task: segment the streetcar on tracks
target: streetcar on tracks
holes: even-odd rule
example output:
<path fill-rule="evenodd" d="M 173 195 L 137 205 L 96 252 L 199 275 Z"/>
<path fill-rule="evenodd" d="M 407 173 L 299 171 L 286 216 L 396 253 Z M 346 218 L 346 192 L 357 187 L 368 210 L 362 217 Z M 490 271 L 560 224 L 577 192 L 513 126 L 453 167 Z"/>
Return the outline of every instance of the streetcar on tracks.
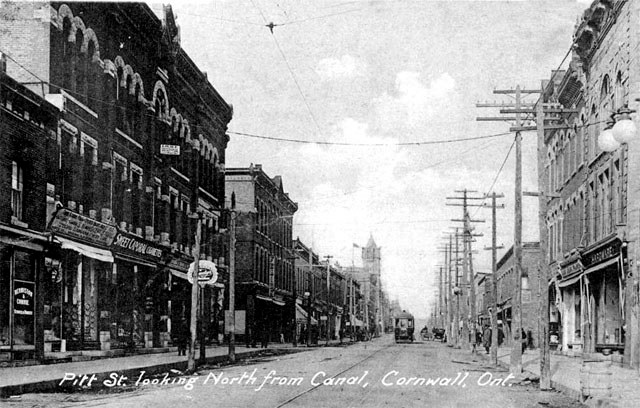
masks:
<path fill-rule="evenodd" d="M 396 343 L 403 342 L 414 342 L 414 331 L 415 323 L 413 315 L 403 310 L 402 312 L 395 315 L 394 318 L 394 334 Z"/>

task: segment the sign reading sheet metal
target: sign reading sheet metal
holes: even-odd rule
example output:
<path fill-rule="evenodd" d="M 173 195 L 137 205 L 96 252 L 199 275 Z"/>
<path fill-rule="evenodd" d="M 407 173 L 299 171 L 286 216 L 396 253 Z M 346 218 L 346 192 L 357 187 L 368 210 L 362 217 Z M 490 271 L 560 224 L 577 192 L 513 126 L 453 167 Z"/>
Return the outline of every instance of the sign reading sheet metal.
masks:
<path fill-rule="evenodd" d="M 93 219 L 77 213 L 65 208 L 62 208 L 56 212 L 55 216 L 50 225 L 50 230 L 55 233 L 69 238 L 104 246 L 110 246 L 117 232 L 116 227 Z"/>
<path fill-rule="evenodd" d="M 175 145 L 161 144 L 160 147 L 160 154 L 165 155 L 180 155 L 180 145 Z"/>

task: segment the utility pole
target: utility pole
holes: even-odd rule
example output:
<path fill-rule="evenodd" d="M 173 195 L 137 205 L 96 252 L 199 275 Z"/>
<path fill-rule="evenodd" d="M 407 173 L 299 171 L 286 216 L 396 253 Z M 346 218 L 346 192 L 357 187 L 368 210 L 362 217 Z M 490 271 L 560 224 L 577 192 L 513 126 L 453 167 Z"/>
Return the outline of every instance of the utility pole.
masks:
<path fill-rule="evenodd" d="M 550 255 L 547 251 L 548 232 L 545 219 L 547 211 L 547 196 L 541 192 L 539 195 L 539 217 L 540 247 L 543 255 L 539 269 L 539 280 L 540 312 L 539 316 L 541 328 L 540 333 L 540 379 L 539 386 L 541 390 L 551 390 L 549 322 L 550 318 L 548 281 L 549 283 L 549 267 Z M 539 99 L 536 105 L 537 155 L 539 167 L 538 168 L 538 184 L 540 190 L 545 184 L 545 178 L 544 169 L 540 164 L 546 160 L 545 135 L 544 90 L 546 84 L 542 81 L 541 88 L 542 95 Z"/>
<path fill-rule="evenodd" d="M 235 351 L 235 262 L 236 240 L 236 219 L 237 215 L 235 209 L 235 200 L 232 196 L 232 206 L 230 212 L 230 235 L 229 258 L 229 303 L 230 327 L 228 352 L 229 360 L 232 364 L 236 360 Z"/>
<path fill-rule="evenodd" d="M 443 268 L 441 265 L 439 268 L 439 282 L 438 289 L 439 293 L 438 298 L 437 319 L 437 324 L 441 324 L 442 317 L 443 295 L 444 290 L 443 289 L 444 285 L 443 276 Z"/>
<path fill-rule="evenodd" d="M 523 90 L 518 85 L 515 90 L 494 90 L 494 94 L 515 95 L 514 103 L 475 104 L 479 107 L 500 107 L 500 113 L 516 115 L 511 117 L 491 117 L 477 118 L 478 121 L 500 121 L 515 122 L 515 126 L 510 127 L 509 131 L 516 133 L 515 141 L 516 153 L 515 220 L 514 236 L 515 284 L 514 301 L 512 313 L 512 330 L 514 342 L 511 357 L 510 368 L 513 375 L 522 373 L 521 326 L 521 290 L 522 268 L 522 195 L 521 131 L 538 131 L 538 163 L 544 163 L 542 148 L 544 147 L 544 130 L 567 129 L 565 124 L 546 124 L 545 121 L 559 121 L 561 114 L 578 113 L 577 109 L 567 109 L 556 103 L 545 104 L 541 97 L 536 103 L 523 101 L 523 95 L 542 94 L 542 89 Z M 549 379 L 542 379 L 548 369 L 548 351 L 544 351 L 544 342 L 548 344 L 548 293 L 540 297 L 547 297 L 546 305 L 542 307 L 542 312 L 547 309 L 547 315 L 541 317 L 546 320 L 546 325 L 542 330 L 547 337 L 543 339 L 543 345 L 541 353 L 547 353 L 545 357 L 541 355 L 541 364 L 546 366 L 541 368 L 541 388 L 545 387 Z M 546 207 L 546 197 L 542 197 L 539 202 L 541 203 L 540 216 L 541 235 L 546 233 L 546 226 L 543 221 L 546 211 L 542 212 L 543 207 Z M 536 125 L 532 126 L 523 126 L 522 114 L 528 115 L 525 120 L 531 121 L 535 115 Z M 542 274 L 546 279 L 544 285 L 541 289 L 543 293 L 548 290 L 546 282 L 548 263 L 547 261 Z M 540 187 L 545 184 L 542 174 L 543 169 L 539 169 L 538 179 Z M 544 115 L 553 114 L 551 118 Z"/>
<path fill-rule="evenodd" d="M 481 204 L 469 204 L 468 200 L 483 200 L 485 197 L 470 197 L 468 193 L 475 193 L 475 191 L 465 189 L 454 191 L 457 193 L 462 193 L 462 197 L 447 197 L 447 199 L 456 200 L 462 200 L 462 204 L 448 203 L 445 205 L 452 206 L 463 206 L 463 215 L 462 219 L 455 219 L 451 221 L 463 222 L 463 269 L 462 290 L 463 314 L 462 337 L 462 345 L 465 349 L 469 348 L 470 341 L 475 343 L 475 333 L 476 327 L 475 322 L 477 318 L 475 314 L 475 278 L 470 270 L 471 248 L 471 236 L 481 236 L 481 234 L 472 234 L 470 223 L 475 222 L 484 222 L 484 220 L 472 220 L 469 215 L 468 211 L 468 207 L 473 206 L 481 206 Z M 471 333 L 473 337 L 470 339 L 470 330 L 469 323 L 471 323 Z"/>
<path fill-rule="evenodd" d="M 326 345 L 330 344 L 329 343 L 329 334 L 330 302 L 330 259 L 334 257 L 330 255 L 323 256 L 327 261 L 327 268 L 326 291 L 326 299 L 327 303 L 326 305 L 327 309 L 326 332 Z"/>
<path fill-rule="evenodd" d="M 492 246 L 484 249 L 492 249 L 492 267 L 491 290 L 491 309 L 490 313 L 491 329 L 492 336 L 491 343 L 490 355 L 492 363 L 497 366 L 498 362 L 497 352 L 498 350 L 498 335 L 497 312 L 497 249 L 504 248 L 501 246 L 497 246 L 497 224 L 496 220 L 497 216 L 497 208 L 504 208 L 504 204 L 498 207 L 496 200 L 505 196 L 493 192 L 490 196 L 492 201 L 491 207 L 492 209 Z"/>
<path fill-rule="evenodd" d="M 196 229 L 195 241 L 193 250 L 194 266 L 190 272 L 192 276 L 190 323 L 190 345 L 188 354 L 187 369 L 188 373 L 193 373 L 196 367 L 195 358 L 195 350 L 197 331 L 198 301 L 199 290 L 200 290 L 198 281 L 199 275 L 199 268 L 200 248 L 202 221 L 202 214 L 198 214 Z"/>

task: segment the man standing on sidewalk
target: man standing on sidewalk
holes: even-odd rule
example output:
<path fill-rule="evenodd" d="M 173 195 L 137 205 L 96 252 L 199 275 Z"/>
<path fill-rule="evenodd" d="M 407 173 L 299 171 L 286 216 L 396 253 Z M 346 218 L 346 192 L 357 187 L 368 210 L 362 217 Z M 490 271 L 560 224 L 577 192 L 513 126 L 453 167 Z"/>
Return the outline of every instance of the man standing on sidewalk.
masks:
<path fill-rule="evenodd" d="M 492 339 L 492 331 L 488 324 L 487 326 L 485 323 L 482 336 L 483 345 L 485 349 L 487 354 L 491 353 L 490 352 L 491 345 Z"/>

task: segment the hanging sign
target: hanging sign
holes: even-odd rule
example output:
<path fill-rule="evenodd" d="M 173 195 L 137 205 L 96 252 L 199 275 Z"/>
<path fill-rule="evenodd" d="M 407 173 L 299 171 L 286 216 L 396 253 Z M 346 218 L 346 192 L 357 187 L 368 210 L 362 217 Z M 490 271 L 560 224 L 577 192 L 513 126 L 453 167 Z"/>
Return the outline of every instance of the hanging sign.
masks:
<path fill-rule="evenodd" d="M 207 260 L 200 260 L 198 263 L 199 268 L 198 277 L 198 283 L 202 286 L 208 284 L 212 284 L 216 282 L 218 277 L 217 269 L 216 265 L 212 262 Z M 188 281 L 193 285 L 193 273 L 195 266 L 196 262 L 192 262 L 190 266 L 187 275 Z"/>
<path fill-rule="evenodd" d="M 180 155 L 180 145 L 161 144 L 160 147 L 160 154 L 163 155 Z"/>
<path fill-rule="evenodd" d="M 34 312 L 34 294 L 35 284 L 32 282 L 27 282 L 15 280 L 14 283 L 14 315 L 33 316 Z"/>

